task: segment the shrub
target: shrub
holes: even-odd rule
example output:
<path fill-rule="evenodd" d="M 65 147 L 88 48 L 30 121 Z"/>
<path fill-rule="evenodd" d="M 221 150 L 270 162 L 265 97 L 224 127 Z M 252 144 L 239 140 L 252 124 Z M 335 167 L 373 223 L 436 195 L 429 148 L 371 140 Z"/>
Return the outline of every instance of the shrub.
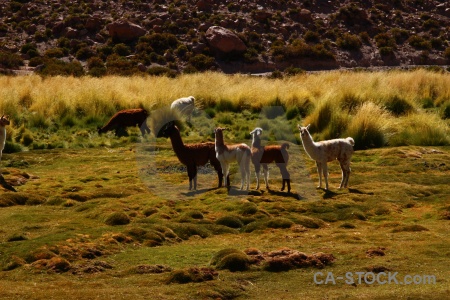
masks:
<path fill-rule="evenodd" d="M 408 101 L 396 95 L 385 100 L 385 105 L 386 109 L 396 116 L 400 116 L 405 115 L 413 111 L 414 108 Z"/>
<path fill-rule="evenodd" d="M 130 55 L 131 51 L 130 47 L 125 44 L 121 43 L 117 44 L 113 47 L 113 53 L 114 53 L 120 56 L 126 56 Z"/>
<path fill-rule="evenodd" d="M 390 34 L 386 33 L 380 33 L 374 37 L 376 44 L 378 48 L 389 47 L 395 49 L 396 47 L 396 42 L 395 40 Z"/>
<path fill-rule="evenodd" d="M 355 35 L 348 33 L 343 33 L 345 34 L 338 38 L 336 42 L 339 47 L 346 50 L 358 50 L 362 47 L 362 43 L 360 39 L 357 35 Z"/>
<path fill-rule="evenodd" d="M 287 109 L 286 114 L 286 119 L 289 120 L 295 119 L 300 113 L 299 109 L 296 107 L 291 107 Z"/>
<path fill-rule="evenodd" d="M 371 102 L 364 103 L 353 118 L 347 129 L 347 135 L 353 138 L 355 142 L 354 148 L 357 150 L 384 146 L 386 144 L 385 133 L 389 120 L 389 114 L 379 107 Z"/>
<path fill-rule="evenodd" d="M 275 57 L 279 60 L 294 59 L 306 58 L 317 59 L 333 59 L 334 61 L 334 56 L 332 52 L 326 49 L 324 45 L 319 43 L 314 45 L 309 45 L 302 40 L 296 39 L 291 44 L 286 46 L 279 43 L 275 42 L 272 47 L 272 52 Z"/>
<path fill-rule="evenodd" d="M 86 46 L 81 48 L 76 51 L 75 57 L 80 60 L 86 60 L 96 55 L 96 52 L 89 47 Z"/>
<path fill-rule="evenodd" d="M 450 61 L 450 47 L 447 47 L 444 51 L 443 55 L 445 56 L 443 57 Z"/>
<path fill-rule="evenodd" d="M 215 66 L 215 59 L 212 57 L 207 56 L 203 54 L 199 54 L 195 56 L 190 58 L 188 62 L 193 67 L 197 70 L 200 71 L 204 71 L 209 70 Z"/>
<path fill-rule="evenodd" d="M 45 51 L 44 56 L 51 58 L 61 58 L 65 56 L 65 54 L 62 48 L 52 48 Z"/>
<path fill-rule="evenodd" d="M 450 102 L 447 102 L 447 103 L 443 105 L 442 114 L 442 118 L 445 119 L 450 119 Z"/>
<path fill-rule="evenodd" d="M 426 40 L 422 37 L 417 35 L 412 35 L 408 40 L 409 44 L 413 47 L 420 50 L 431 50 L 432 48 L 431 42 Z"/>
<path fill-rule="evenodd" d="M 82 66 L 79 61 L 66 62 L 53 58 L 44 60 L 44 67 L 36 72 L 41 75 L 54 76 L 60 75 L 65 76 L 70 76 L 79 77 L 84 75 L 84 70 Z"/>
<path fill-rule="evenodd" d="M 19 55 L 3 51 L 0 51 L 0 67 L 14 69 L 14 68 L 18 68 L 19 66 L 23 65 L 23 61 L 21 57 Z"/>
<path fill-rule="evenodd" d="M 112 213 L 110 216 L 109 215 L 105 221 L 105 224 L 112 226 L 122 225 L 126 225 L 130 223 L 130 219 L 128 215 L 122 212 L 114 212 L 116 213 Z"/>
<path fill-rule="evenodd" d="M 392 146 L 414 145 L 419 146 L 444 146 L 450 144 L 449 133 L 448 127 L 443 120 L 434 115 L 424 114 L 414 114 L 404 118 L 400 119 L 397 125 L 397 132 L 389 138 L 389 144 Z"/>
<path fill-rule="evenodd" d="M 322 101 L 314 111 L 306 118 L 305 123 L 307 124 L 311 124 L 311 132 L 319 132 L 325 129 L 329 124 L 332 118 L 333 114 L 336 110 L 336 106 L 330 101 Z"/>

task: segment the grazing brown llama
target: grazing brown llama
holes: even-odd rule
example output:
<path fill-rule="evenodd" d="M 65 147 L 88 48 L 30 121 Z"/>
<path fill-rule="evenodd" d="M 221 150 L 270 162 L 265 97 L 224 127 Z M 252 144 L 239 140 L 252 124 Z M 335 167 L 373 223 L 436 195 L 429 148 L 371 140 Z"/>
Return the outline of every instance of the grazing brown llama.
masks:
<path fill-rule="evenodd" d="M 305 151 L 312 159 L 316 161 L 317 170 L 319 175 L 319 184 L 318 188 L 321 188 L 322 184 L 322 172 L 325 178 L 326 190 L 328 190 L 328 172 L 327 163 L 336 159 L 339 161 L 342 172 L 342 180 L 339 188 L 347 187 L 349 178 L 351 172 L 350 165 L 351 158 L 354 151 L 353 146 L 355 145 L 353 138 L 349 137 L 342 139 L 335 139 L 317 142 L 314 142 L 308 130 L 310 126 L 304 127 L 298 125 L 298 129 L 300 130 L 300 135 Z"/>
<path fill-rule="evenodd" d="M 150 133 L 150 129 L 148 127 L 146 123 L 147 117 L 149 116 L 148 112 L 144 109 L 138 108 L 140 109 L 128 109 L 122 110 L 118 112 L 110 119 L 106 125 L 98 129 L 98 134 L 105 133 L 108 131 L 114 130 L 117 137 L 122 129 L 123 131 L 127 127 L 133 127 L 138 125 L 140 129 L 143 136 L 147 133 Z"/>
<path fill-rule="evenodd" d="M 209 161 L 216 171 L 217 173 L 219 182 L 218 187 L 222 187 L 223 176 L 222 169 L 219 161 L 217 160 L 215 150 L 215 144 L 211 142 L 191 144 L 184 144 L 181 137 L 180 132 L 178 128 L 172 120 L 164 126 L 160 131 L 160 136 L 170 138 L 172 145 L 172 147 L 180 162 L 187 166 L 189 181 L 189 190 L 193 189 L 197 190 L 197 167 L 205 165 Z"/>
<path fill-rule="evenodd" d="M 219 160 L 222 168 L 223 173 L 226 177 L 225 178 L 225 182 L 228 188 L 229 182 L 229 176 L 230 163 L 234 161 L 238 163 L 241 174 L 241 185 L 240 189 L 243 190 L 244 184 L 246 180 L 247 184 L 245 189 L 249 191 L 250 171 L 251 150 L 249 146 L 243 143 L 242 144 L 224 145 L 223 131 L 228 129 L 226 128 L 221 128 L 219 127 L 215 129 L 215 150 L 217 159 Z"/>
<path fill-rule="evenodd" d="M 275 162 L 280 171 L 282 178 L 282 186 L 281 191 L 284 191 L 286 183 L 289 194 L 291 189 L 290 180 L 290 174 L 287 169 L 288 159 L 289 161 L 289 155 L 287 151 L 289 147 L 289 143 L 284 143 L 281 145 L 275 145 L 261 146 L 261 136 L 263 129 L 258 127 L 249 133 L 252 135 L 252 145 L 251 149 L 252 153 L 252 161 L 255 167 L 255 171 L 256 175 L 257 185 L 256 189 L 259 189 L 260 183 L 259 179 L 260 175 L 260 168 L 262 165 L 263 170 L 266 189 L 269 190 L 268 177 L 269 173 L 267 164 Z"/>

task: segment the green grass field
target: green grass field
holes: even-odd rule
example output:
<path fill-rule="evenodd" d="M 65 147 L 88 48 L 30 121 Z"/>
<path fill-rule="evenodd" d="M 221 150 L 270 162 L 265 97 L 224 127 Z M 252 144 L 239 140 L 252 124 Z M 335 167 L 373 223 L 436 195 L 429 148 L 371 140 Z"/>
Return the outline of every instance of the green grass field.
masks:
<path fill-rule="evenodd" d="M 199 170 L 197 191 L 190 191 L 186 169 L 179 162 L 167 138 L 140 137 L 138 128 L 128 129 L 128 136 L 118 138 L 110 134 L 97 136 L 94 126 L 105 119 L 90 113 L 83 116 L 84 121 L 91 117 L 92 123 L 63 124 L 63 119 L 54 112 L 39 121 L 39 109 L 33 114 L 22 106 L 6 107 L 14 117 L 8 146 L 19 145 L 23 151 L 3 154 L 1 165 L 2 176 L 17 189 L 15 193 L 0 188 L 0 288 L 2 299 L 353 299 L 445 299 L 449 293 L 450 238 L 448 234 L 450 215 L 450 148 L 448 140 L 448 121 L 441 113 L 447 98 L 445 88 L 437 83 L 447 81 L 448 75 L 433 75 L 435 92 L 433 106 L 426 109 L 406 93 L 403 100 L 411 101 L 412 111 L 396 116 L 371 96 L 357 98 L 363 101 L 350 110 L 349 101 L 335 104 L 313 85 L 309 87 L 311 107 L 304 111 L 293 111 L 293 105 L 283 96 L 273 102 L 272 94 L 250 103 L 243 100 L 246 96 L 231 99 L 220 95 L 203 93 L 203 107 L 195 114 L 191 125 L 184 125 L 182 136 L 185 142 L 214 140 L 213 128 L 218 125 L 231 127 L 224 140 L 251 143 L 249 133 L 256 125 L 264 128 L 264 140 L 269 143 L 290 142 L 288 167 L 292 177 L 292 194 L 280 192 L 281 177 L 275 165 L 270 167 L 270 192 L 263 185 L 257 191 L 253 165 L 249 192 L 238 191 L 240 177 L 236 164 L 232 166 L 231 191 L 217 187 L 217 178 L 212 168 L 207 166 Z M 368 147 L 354 152 L 348 189 L 338 190 L 341 173 L 337 162 L 329 163 L 330 190 L 317 189 L 318 177 L 314 162 L 304 153 L 295 124 L 308 122 L 315 125 L 314 137 L 357 135 L 358 124 L 368 125 L 359 141 Z M 287 86 L 296 80 L 304 82 L 336 82 L 336 77 L 326 73 L 321 76 L 272 81 L 272 88 Z M 381 74 L 356 74 L 360 81 L 382 84 Z M 34 124 L 51 120 L 45 127 L 33 127 L 19 118 L 25 115 L 35 116 Z M 39 81 L 35 91 L 30 87 L 31 103 L 38 105 L 44 100 L 36 96 L 42 85 Z M 69 103 L 62 92 L 60 100 L 70 109 L 66 117 L 71 117 L 77 101 Z M 322 126 L 330 106 L 338 108 L 338 114 L 327 115 L 333 126 Z M 234 80 L 225 92 L 236 93 L 241 82 Z M 431 86 L 420 70 L 415 76 L 422 76 L 422 91 Z M 404 86 L 408 74 L 391 87 Z M 1 91 L 14 104 L 16 98 L 5 90 Z M 72 79 L 55 78 L 61 85 L 70 83 Z M 344 124 L 340 131 L 332 132 L 336 124 Z M 378 276 L 381 282 L 371 284 L 372 276 Z M 370 145 L 380 137 L 384 142 L 380 145 Z M 190 85 L 181 80 L 180 85 L 188 90 Z M 367 273 L 367 283 L 357 277 Z M 388 281 L 388 274 L 396 274 L 395 280 Z M 25 146 L 27 134 L 34 140 Z M 423 125 L 408 128 L 408 122 Z M 427 121 L 440 126 L 425 127 Z M 200 80 L 194 76 L 184 80 Z M 152 116 L 159 115 L 156 107 Z M 426 134 L 435 138 L 427 140 Z M 135 85 L 142 87 L 137 79 Z"/>

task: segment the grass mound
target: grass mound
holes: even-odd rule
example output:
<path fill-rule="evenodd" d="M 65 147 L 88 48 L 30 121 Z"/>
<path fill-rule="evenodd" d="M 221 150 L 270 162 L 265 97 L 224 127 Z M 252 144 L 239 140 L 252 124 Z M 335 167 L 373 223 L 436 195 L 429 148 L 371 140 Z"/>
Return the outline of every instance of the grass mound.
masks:
<path fill-rule="evenodd" d="M 193 267 L 191 268 L 172 271 L 166 281 L 167 284 L 176 283 L 182 284 L 191 283 L 195 283 L 209 281 L 213 280 L 219 275 L 214 269 L 208 268 L 203 268 Z"/>
<path fill-rule="evenodd" d="M 226 226 L 232 228 L 241 228 L 245 225 L 244 224 L 238 217 L 230 215 L 219 218 L 219 219 L 216 220 L 216 224 Z"/>
<path fill-rule="evenodd" d="M 248 270 L 250 266 L 250 262 L 249 258 L 245 252 L 235 249 L 229 248 L 231 249 L 224 249 L 216 253 L 211 260 L 210 264 L 214 266 L 220 270 L 227 269 L 233 272 L 239 271 L 243 271 Z"/>
<path fill-rule="evenodd" d="M 112 226 L 125 225 L 129 224 L 131 220 L 130 219 L 128 215 L 122 212 L 115 212 L 110 215 L 109 215 L 105 221 L 105 224 Z"/>

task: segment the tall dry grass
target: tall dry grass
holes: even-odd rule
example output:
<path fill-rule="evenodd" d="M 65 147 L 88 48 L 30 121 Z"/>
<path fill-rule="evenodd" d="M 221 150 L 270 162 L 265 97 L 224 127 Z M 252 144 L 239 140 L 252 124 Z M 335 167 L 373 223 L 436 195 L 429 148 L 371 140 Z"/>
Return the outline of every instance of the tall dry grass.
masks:
<path fill-rule="evenodd" d="M 407 120 L 411 115 L 420 116 L 434 109 L 438 110 L 450 102 L 450 75 L 446 73 L 436 73 L 421 69 L 413 71 L 364 72 L 342 72 L 338 71 L 299 75 L 282 79 L 274 79 L 241 75 L 228 75 L 211 72 L 183 75 L 176 78 L 158 77 L 117 77 L 89 78 L 55 77 L 43 78 L 36 76 L 14 77 L 0 77 L 0 113 L 10 114 L 18 127 L 32 114 L 40 123 L 46 120 L 60 120 L 68 116 L 75 118 L 92 117 L 103 119 L 108 118 L 120 109 L 132 107 L 143 107 L 152 110 L 169 104 L 176 98 L 192 95 L 196 97 L 199 106 L 205 108 L 227 109 L 231 107 L 236 111 L 248 108 L 259 110 L 266 106 L 281 105 L 286 109 L 297 108 L 301 115 L 307 119 L 301 121 L 313 123 L 321 137 L 330 138 L 336 137 L 355 129 L 348 129 L 356 120 L 361 119 L 359 111 L 368 103 L 377 109 L 392 110 L 387 119 L 391 124 L 390 128 L 395 128 L 395 124 L 406 123 L 409 121 L 393 122 L 398 119 Z M 448 122 L 433 122 L 443 134 L 448 134 Z M 399 130 L 386 133 L 385 138 Z"/>

